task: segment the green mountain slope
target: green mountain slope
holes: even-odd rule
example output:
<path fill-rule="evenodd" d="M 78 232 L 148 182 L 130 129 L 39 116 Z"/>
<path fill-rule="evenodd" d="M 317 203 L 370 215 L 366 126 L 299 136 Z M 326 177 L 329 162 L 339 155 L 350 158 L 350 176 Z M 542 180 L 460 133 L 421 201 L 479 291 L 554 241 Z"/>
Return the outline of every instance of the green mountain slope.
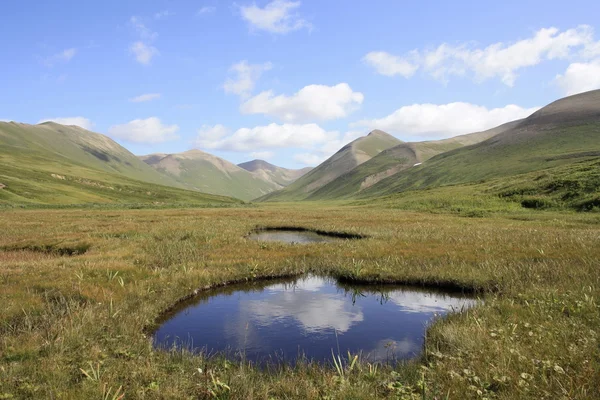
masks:
<path fill-rule="evenodd" d="M 313 193 L 306 199 L 311 200 L 341 199 L 349 197 L 374 185 L 378 182 L 401 171 L 411 168 L 437 155 L 454 149 L 481 142 L 516 126 L 521 121 L 514 121 L 486 131 L 463 135 L 443 140 L 419 142 L 404 143 L 381 152 L 374 157 L 334 180 Z"/>
<path fill-rule="evenodd" d="M 75 126 L 65 126 L 53 123 L 34 125 L 0 122 L 0 186 L 0 203 L 32 203 L 55 204 L 100 203 L 211 203 L 234 202 L 233 199 L 207 195 L 173 187 L 182 185 L 158 173 L 141 161 L 134 155 L 107 137 Z"/>
<path fill-rule="evenodd" d="M 302 177 L 282 190 L 277 191 L 258 199 L 258 201 L 288 201 L 303 200 L 309 197 L 313 193 L 330 182 L 372 158 L 383 151 L 402 143 L 401 141 L 390 135 L 382 131 L 374 130 L 366 136 L 359 138 L 348 144 L 341 149 L 331 157 Z"/>
<path fill-rule="evenodd" d="M 262 160 L 252 160 L 252 161 L 241 163 L 238 166 L 260 177 L 264 180 L 274 183 L 282 187 L 287 186 L 313 169 L 309 167 L 296 170 L 279 167 Z"/>
<path fill-rule="evenodd" d="M 278 184 L 265 179 L 216 156 L 197 150 L 192 150 L 182 153 L 165 155 L 161 154 L 155 154 L 139 157 L 147 164 L 163 175 L 187 187 L 201 192 L 227 196 L 248 200 L 264 195 L 280 188 Z"/>
<path fill-rule="evenodd" d="M 561 99 L 543 108 L 513 127 L 483 142 L 470 146 L 449 151 L 434 157 L 419 166 L 402 171 L 383 180 L 359 193 L 358 197 L 372 197 L 409 190 L 476 182 L 500 177 L 516 175 L 600 157 L 600 90 L 597 90 Z"/>
<path fill-rule="evenodd" d="M 378 205 L 384 208 L 392 208 L 432 212 L 450 212 L 469 217 L 479 217 L 497 211 L 525 212 L 529 209 L 568 209 L 578 211 L 600 211 L 600 157 L 521 174 L 495 178 L 479 183 L 472 183 L 434 187 L 426 190 L 408 190 L 381 197 L 352 200 L 351 205 Z"/>
<path fill-rule="evenodd" d="M 105 135 L 91 132 L 77 126 L 67 126 L 50 122 L 34 125 L 15 123 L 0 123 L 0 141 L 3 149 L 2 154 L 6 163 L 9 159 L 14 163 L 19 163 L 19 158 L 24 154 L 34 155 L 42 159 L 46 158 L 51 161 L 61 159 L 68 159 L 70 164 L 95 169 L 121 175 L 129 178 L 152 183 L 180 187 L 181 185 L 167 177 L 162 176 L 142 162 L 137 157 Z"/>

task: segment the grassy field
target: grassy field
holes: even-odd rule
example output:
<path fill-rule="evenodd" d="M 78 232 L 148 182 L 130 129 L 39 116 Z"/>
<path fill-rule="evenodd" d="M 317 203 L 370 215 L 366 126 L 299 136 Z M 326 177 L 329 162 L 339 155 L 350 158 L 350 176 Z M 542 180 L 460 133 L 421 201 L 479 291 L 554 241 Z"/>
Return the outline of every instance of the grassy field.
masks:
<path fill-rule="evenodd" d="M 404 199 L 389 199 L 373 204 L 356 205 L 324 203 L 262 205 L 258 207 L 144 210 L 4 210 L 0 217 L 0 399 L 102 399 L 243 398 L 247 399 L 324 398 L 334 399 L 411 398 L 417 399 L 514 398 L 600 398 L 599 296 L 600 214 L 530 210 L 499 198 L 500 206 L 482 216 L 443 208 L 438 213 L 401 210 Z M 309 363 L 264 372 L 240 361 L 209 358 L 175 350 L 167 352 L 153 350 L 148 334 L 161 312 L 197 289 L 230 281 L 301 273 L 310 270 L 358 280 L 400 282 L 429 286 L 452 286 L 476 291 L 484 302 L 480 307 L 439 320 L 428 331 L 424 357 L 401 366 L 374 366 L 362 361 L 344 370 Z M 284 225 L 367 235 L 368 239 L 302 246 L 253 242 L 242 237 L 256 227 Z"/>

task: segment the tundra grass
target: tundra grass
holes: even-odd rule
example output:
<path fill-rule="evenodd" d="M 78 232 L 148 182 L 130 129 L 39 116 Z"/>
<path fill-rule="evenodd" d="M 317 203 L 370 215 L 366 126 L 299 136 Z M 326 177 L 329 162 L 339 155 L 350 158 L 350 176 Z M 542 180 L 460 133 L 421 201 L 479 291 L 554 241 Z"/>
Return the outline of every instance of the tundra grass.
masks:
<path fill-rule="evenodd" d="M 481 218 L 466 218 L 458 214 L 415 212 L 377 206 L 347 206 L 313 203 L 242 208 L 157 210 L 4 210 L 0 216 L 0 399 L 195 399 L 199 398 L 240 399 L 362 399 L 385 398 L 428 399 L 600 398 L 599 304 L 600 214 L 528 210 L 506 211 Z M 242 361 L 192 354 L 182 350 L 154 351 L 148 334 L 163 311 L 197 289 L 230 281 L 308 272 L 327 273 L 355 280 L 399 282 L 429 286 L 451 286 L 476 291 L 482 302 L 478 307 L 438 320 L 428 329 L 423 357 L 399 366 L 373 365 L 351 355 L 337 354 L 329 366 L 306 362 L 296 366 L 260 370 Z M 367 238 L 320 244 L 295 245 L 254 242 L 243 237 L 257 227 L 291 226 L 363 235 Z M 74 252 L 52 251 L 58 248 L 86 249 Z"/>

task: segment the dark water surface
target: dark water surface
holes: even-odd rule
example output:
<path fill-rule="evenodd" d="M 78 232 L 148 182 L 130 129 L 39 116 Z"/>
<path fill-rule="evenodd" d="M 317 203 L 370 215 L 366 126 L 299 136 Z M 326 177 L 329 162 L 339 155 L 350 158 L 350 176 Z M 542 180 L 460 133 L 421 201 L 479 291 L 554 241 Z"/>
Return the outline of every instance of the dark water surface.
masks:
<path fill-rule="evenodd" d="M 335 279 L 310 275 L 295 279 L 257 282 L 230 286 L 205 292 L 166 315 L 160 327 L 154 334 L 155 347 L 170 348 L 176 345 L 210 353 L 225 352 L 232 357 L 244 357 L 260 364 L 271 362 L 294 362 L 300 356 L 326 363 L 332 362 L 332 350 L 343 355 L 362 353 L 363 358 L 371 361 L 392 362 L 417 356 L 422 351 L 425 329 L 435 316 L 473 306 L 476 301 L 461 295 L 396 286 L 379 286 L 338 283 Z"/>
<path fill-rule="evenodd" d="M 315 243 L 330 242 L 340 240 L 339 238 L 325 235 L 310 231 L 275 230 L 267 230 L 263 231 L 252 232 L 247 238 L 251 240 L 274 242 L 295 243 L 299 244 L 310 243 Z"/>

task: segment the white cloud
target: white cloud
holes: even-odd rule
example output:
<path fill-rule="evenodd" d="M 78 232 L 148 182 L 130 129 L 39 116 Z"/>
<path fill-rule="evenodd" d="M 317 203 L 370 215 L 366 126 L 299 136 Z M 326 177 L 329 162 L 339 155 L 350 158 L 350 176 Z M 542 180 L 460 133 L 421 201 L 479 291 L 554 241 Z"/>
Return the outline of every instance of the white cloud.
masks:
<path fill-rule="evenodd" d="M 316 145 L 321 145 L 333 139 L 337 138 L 338 132 L 329 132 L 314 124 L 297 125 L 291 124 L 277 124 L 273 123 L 266 126 L 259 126 L 252 128 L 242 128 L 227 137 L 227 130 L 223 127 L 218 125 L 212 128 L 208 127 L 204 127 L 199 132 L 196 143 L 200 147 L 207 149 L 221 150 L 242 152 L 263 151 L 266 149 L 295 147 L 311 149 Z"/>
<path fill-rule="evenodd" d="M 477 303 L 474 299 L 456 296 L 441 294 L 416 292 L 412 291 L 400 291 L 389 292 L 388 299 L 399 307 L 405 313 L 437 313 L 441 314 L 465 308 L 471 308 Z"/>
<path fill-rule="evenodd" d="M 77 52 L 77 48 L 69 48 L 45 58 L 42 61 L 46 66 L 51 67 L 58 63 L 67 63 L 75 56 Z"/>
<path fill-rule="evenodd" d="M 150 29 L 143 23 L 141 18 L 133 15 L 130 19 L 130 25 L 133 27 L 140 39 L 131 44 L 129 48 L 130 53 L 135 57 L 136 61 L 143 65 L 149 65 L 151 62 L 153 57 L 160 54 L 157 48 L 151 44 L 158 36 L 158 34 Z M 168 15 L 170 15 L 167 10 L 165 15 L 159 13 L 155 14 L 155 18 L 161 18 Z M 161 17 L 156 16 L 161 15 Z"/>
<path fill-rule="evenodd" d="M 391 76 L 399 74 L 408 77 L 419 68 L 431 76 L 442 81 L 447 81 L 450 76 L 471 76 L 474 80 L 479 82 L 498 77 L 506 86 L 513 86 L 518 75 L 518 70 L 536 65 L 546 60 L 565 59 L 576 56 L 589 58 L 600 51 L 600 42 L 594 42 L 593 35 L 593 27 L 582 25 L 562 32 L 555 28 L 547 28 L 541 29 L 534 33 L 532 37 L 507 44 L 500 42 L 481 48 L 475 47 L 469 43 L 454 45 L 444 43 L 432 50 L 415 50 L 402 57 L 395 56 L 384 52 L 378 52 L 370 53 L 365 56 L 365 61 L 375 68 L 381 74 Z"/>
<path fill-rule="evenodd" d="M 271 69 L 273 65 L 269 62 L 262 64 L 250 64 L 245 60 L 231 66 L 229 72 L 235 74 L 235 78 L 227 78 L 223 86 L 226 93 L 233 93 L 242 96 L 249 96 L 253 90 L 256 83 L 262 74 L 262 73 Z"/>
<path fill-rule="evenodd" d="M 366 132 L 360 131 L 347 131 L 341 138 L 337 138 L 329 141 L 324 144 L 319 150 L 327 158 L 335 153 L 341 149 L 342 147 L 360 137 L 364 136 Z"/>
<path fill-rule="evenodd" d="M 363 321 L 364 317 L 361 307 L 352 305 L 352 303 L 336 294 L 331 294 L 306 291 L 295 287 L 293 294 L 285 292 L 277 292 L 263 300 L 250 300 L 241 304 L 245 312 L 251 315 L 251 320 L 256 321 L 259 325 L 272 324 L 272 321 L 284 318 L 292 318 L 301 325 L 305 332 L 331 332 L 335 330 L 340 333 L 346 332 L 354 325 Z"/>
<path fill-rule="evenodd" d="M 197 141 L 202 143 L 207 142 L 212 142 L 217 141 L 229 134 L 229 130 L 224 126 L 219 124 L 212 126 L 208 125 L 204 125 L 198 130 L 197 134 Z"/>
<path fill-rule="evenodd" d="M 304 28 L 311 30 L 313 26 L 294 11 L 301 6 L 301 1 L 275 0 L 266 5 L 263 9 L 254 4 L 240 7 L 242 18 L 247 21 L 252 29 L 263 30 L 271 33 L 284 34 Z"/>
<path fill-rule="evenodd" d="M 249 154 L 250 157 L 254 159 L 270 160 L 273 156 L 274 158 L 274 153 L 270 151 L 261 151 L 257 152 L 253 152 Z"/>
<path fill-rule="evenodd" d="M 151 100 L 159 99 L 162 95 L 158 93 L 149 93 L 147 94 L 143 94 L 139 96 L 129 99 L 130 102 L 134 102 L 135 103 L 153 101 Z"/>
<path fill-rule="evenodd" d="M 159 54 L 158 50 L 156 48 L 141 41 L 138 41 L 133 43 L 130 47 L 130 51 L 135 57 L 138 62 L 144 65 L 149 65 L 153 57 Z"/>
<path fill-rule="evenodd" d="M 146 40 L 151 41 L 157 38 L 158 34 L 147 27 L 145 25 L 142 21 L 140 17 L 132 16 L 130 19 L 130 23 L 137 33 L 142 40 Z M 160 14 L 162 13 L 157 13 L 155 16 Z"/>
<path fill-rule="evenodd" d="M 586 45 L 582 53 L 582 57 L 585 59 L 593 59 L 597 57 L 600 57 L 600 41 L 596 41 L 598 42 L 593 42 Z"/>
<path fill-rule="evenodd" d="M 321 154 L 309 153 L 300 153 L 294 155 L 293 159 L 297 162 L 307 166 L 316 166 L 320 164 L 329 157 Z"/>
<path fill-rule="evenodd" d="M 391 76 L 400 75 L 406 78 L 410 77 L 415 73 L 418 68 L 418 66 L 405 59 L 392 55 L 386 52 L 378 51 L 380 52 L 370 52 L 362 59 L 365 63 L 371 66 L 380 74 L 387 76 Z"/>
<path fill-rule="evenodd" d="M 564 92 L 565 95 L 571 95 L 595 89 L 600 89 L 600 59 L 589 63 L 571 63 L 563 75 L 557 75 L 555 81 Z"/>
<path fill-rule="evenodd" d="M 175 13 L 168 10 L 164 10 L 154 14 L 154 18 L 157 20 L 163 19 L 168 17 L 171 16 L 175 15 Z"/>
<path fill-rule="evenodd" d="M 204 125 L 199 129 L 196 139 L 192 142 L 196 147 L 208 150 L 218 150 L 250 153 L 252 158 L 270 159 L 274 153 L 268 149 L 292 148 L 306 150 L 306 152 L 294 155 L 294 160 L 303 164 L 313 166 L 322 162 L 352 140 L 364 135 L 361 131 L 350 131 L 342 135 L 336 131 L 327 131 L 316 124 L 272 124 L 265 126 L 259 126 L 252 128 L 241 128 L 233 133 L 223 125 Z"/>
<path fill-rule="evenodd" d="M 139 119 L 133 120 L 128 123 L 119 125 L 111 126 L 107 132 L 113 137 L 135 143 L 152 144 L 161 143 L 179 138 L 177 134 L 179 130 L 178 125 L 163 125 L 159 118 L 155 117 L 151 117 L 146 119 Z"/>
<path fill-rule="evenodd" d="M 212 6 L 204 6 L 198 10 L 197 15 L 203 15 L 212 13 L 216 11 L 216 7 Z"/>
<path fill-rule="evenodd" d="M 38 121 L 38 123 L 49 122 L 54 122 L 63 125 L 75 125 L 87 130 L 91 130 L 94 124 L 88 119 L 84 117 L 79 116 L 77 117 L 64 117 L 45 119 Z"/>
<path fill-rule="evenodd" d="M 361 131 L 347 131 L 341 138 L 337 134 L 323 144 L 314 152 L 301 153 L 294 155 L 294 160 L 308 166 L 315 166 L 323 162 L 337 152 L 343 147 L 354 140 L 366 134 Z"/>
<path fill-rule="evenodd" d="M 432 136 L 440 138 L 486 130 L 510 121 L 516 120 L 529 116 L 540 108 L 525 108 L 515 105 L 510 105 L 500 108 L 489 109 L 482 106 L 461 102 L 440 105 L 432 104 L 416 104 L 402 107 L 391 114 L 381 119 L 365 120 L 360 121 L 354 125 L 361 126 L 371 129 L 379 129 L 404 136 Z"/>
<path fill-rule="evenodd" d="M 318 120 L 330 120 L 344 117 L 356 109 L 362 104 L 364 97 L 362 93 L 353 91 L 347 83 L 341 83 L 335 86 L 315 85 L 306 86 L 292 96 L 279 95 L 275 96 L 272 91 L 265 91 L 249 99 L 240 106 L 243 114 L 263 114 L 276 117 L 287 122 L 292 122 Z"/>

